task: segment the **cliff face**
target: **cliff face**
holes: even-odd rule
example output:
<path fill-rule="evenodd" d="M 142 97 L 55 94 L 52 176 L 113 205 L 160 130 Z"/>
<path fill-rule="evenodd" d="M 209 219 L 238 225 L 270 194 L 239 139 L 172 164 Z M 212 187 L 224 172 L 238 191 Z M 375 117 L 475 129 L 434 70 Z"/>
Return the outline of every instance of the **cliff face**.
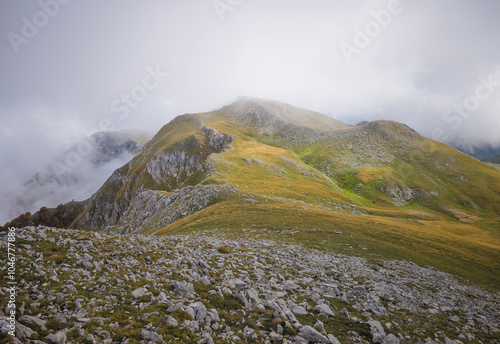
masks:
<path fill-rule="evenodd" d="M 208 161 L 210 156 L 221 152 L 229 146 L 233 139 L 231 135 L 226 135 L 204 125 L 202 121 L 190 115 L 185 115 L 174 121 L 174 125 L 169 125 L 152 140 L 137 157 L 121 168 L 115 171 L 112 175 L 92 198 L 87 201 L 87 205 L 84 211 L 74 223 L 75 227 L 97 231 L 116 227 L 122 232 L 139 231 L 143 228 L 152 226 L 148 221 L 139 221 L 138 218 L 147 219 L 158 212 L 164 213 L 164 218 L 154 223 L 166 225 L 190 213 L 190 210 L 178 210 L 170 204 L 179 197 L 167 195 L 169 193 L 196 184 L 210 176 L 214 170 L 214 166 Z M 198 210 L 210 203 L 209 199 L 217 196 L 218 192 L 216 189 L 206 201 L 201 197 L 198 202 L 194 194 L 190 193 L 193 199 L 191 206 Z M 153 206 L 152 200 L 160 202 Z M 130 223 L 137 226 L 134 230 Z M 183 191 L 182 195 L 190 192 Z"/>

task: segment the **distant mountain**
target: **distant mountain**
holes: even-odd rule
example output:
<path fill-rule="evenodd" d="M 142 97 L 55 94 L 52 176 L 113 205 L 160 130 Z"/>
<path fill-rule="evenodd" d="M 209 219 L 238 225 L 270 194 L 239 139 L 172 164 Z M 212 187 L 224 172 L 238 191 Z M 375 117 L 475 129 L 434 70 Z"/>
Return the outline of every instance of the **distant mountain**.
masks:
<path fill-rule="evenodd" d="M 489 157 L 483 160 L 485 162 L 487 162 L 495 164 L 500 164 L 500 154 L 495 156 Z"/>
<path fill-rule="evenodd" d="M 122 165 L 140 152 L 145 143 L 149 140 L 150 136 L 144 132 L 132 131 L 120 131 L 118 132 L 99 132 L 71 148 L 67 152 L 37 173 L 21 187 L 9 193 L 0 203 L 2 210 L 0 216 L 3 222 L 27 211 L 33 212 L 43 206 L 55 206 L 61 203 L 65 203 L 73 199 L 83 200 L 87 198 L 99 188 L 113 170 Z"/>
<path fill-rule="evenodd" d="M 496 232 L 500 218 L 500 173 L 490 166 L 452 148 L 424 137 L 405 125 L 391 121 L 375 121 L 356 126 L 351 126 L 315 112 L 266 99 L 243 98 L 234 103 L 212 112 L 178 116 L 159 131 L 133 159 L 115 171 L 91 198 L 71 207 L 79 212 L 70 227 L 81 229 L 117 233 L 154 233 L 158 235 L 213 230 L 231 233 L 254 233 L 259 236 L 280 236 L 292 241 L 342 253 L 356 254 L 371 259 L 407 259 L 444 270 L 481 283 L 497 284 L 500 273 L 500 248 Z"/>
<path fill-rule="evenodd" d="M 492 162 L 494 163 L 496 160 L 497 164 L 500 160 L 500 146 L 496 147 L 489 145 L 483 145 L 481 146 L 467 147 L 463 147 L 457 146 L 456 148 L 461 151 L 474 157 L 479 160 L 483 161 Z"/>

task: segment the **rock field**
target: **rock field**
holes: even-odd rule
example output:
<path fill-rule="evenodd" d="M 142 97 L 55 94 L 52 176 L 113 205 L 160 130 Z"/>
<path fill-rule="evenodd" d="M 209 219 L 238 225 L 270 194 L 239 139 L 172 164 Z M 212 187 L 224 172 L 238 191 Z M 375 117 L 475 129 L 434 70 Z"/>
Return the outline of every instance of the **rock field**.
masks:
<path fill-rule="evenodd" d="M 3 309 L 9 295 L 7 288 L 0 288 L 0 297 L 2 301 L 0 342 L 31 343 L 354 343 L 447 343 L 500 343 L 499 321 L 500 309 L 499 295 L 458 281 L 450 275 L 406 261 L 384 261 L 370 263 L 363 259 L 319 251 L 277 241 L 257 240 L 250 235 L 232 240 L 213 230 L 189 235 L 160 237 L 133 235 L 118 235 L 41 227 L 27 227 L 16 231 L 17 322 L 16 337 L 8 335 L 7 309 Z M 6 252 L 7 236 L 2 232 L 0 243 L 2 254 Z"/>

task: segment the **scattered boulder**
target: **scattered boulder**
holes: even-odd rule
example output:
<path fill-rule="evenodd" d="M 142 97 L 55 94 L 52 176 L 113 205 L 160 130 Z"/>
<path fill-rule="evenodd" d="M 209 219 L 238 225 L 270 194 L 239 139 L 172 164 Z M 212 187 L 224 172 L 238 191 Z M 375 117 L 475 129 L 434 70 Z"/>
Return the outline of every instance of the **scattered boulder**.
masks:
<path fill-rule="evenodd" d="M 321 315 L 329 316 L 333 317 L 334 315 L 333 311 L 330 308 L 327 304 L 320 304 L 314 307 L 314 311 L 320 314 Z"/>
<path fill-rule="evenodd" d="M 145 288 L 141 287 L 132 291 L 132 296 L 137 299 L 138 298 L 142 298 L 145 294 L 148 291 Z"/>
<path fill-rule="evenodd" d="M 44 337 L 52 343 L 57 344 L 62 344 L 66 343 L 66 333 L 65 333 L 61 331 L 54 334 L 49 334 L 48 336 Z"/>
<path fill-rule="evenodd" d="M 185 281 L 177 282 L 179 281 L 174 281 L 173 285 L 175 291 L 178 295 L 182 297 L 187 298 L 191 297 L 194 292 L 193 284 L 189 283 Z"/>
<path fill-rule="evenodd" d="M 155 332 L 150 331 L 143 329 L 141 332 L 141 334 L 144 340 L 153 342 L 155 343 L 163 340 L 163 336 L 160 335 Z"/>
<path fill-rule="evenodd" d="M 298 335 L 306 340 L 315 343 L 324 343 L 331 344 L 331 342 L 328 338 L 317 331 L 317 330 L 310 326 L 302 326 L 299 331 Z"/>

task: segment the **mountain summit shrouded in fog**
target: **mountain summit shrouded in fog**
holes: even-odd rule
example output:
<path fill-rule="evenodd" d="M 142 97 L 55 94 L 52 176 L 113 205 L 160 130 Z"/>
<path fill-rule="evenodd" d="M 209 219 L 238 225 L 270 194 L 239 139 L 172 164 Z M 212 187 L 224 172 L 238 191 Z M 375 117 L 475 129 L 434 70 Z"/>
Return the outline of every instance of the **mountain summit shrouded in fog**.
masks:
<path fill-rule="evenodd" d="M 47 0 L 43 1 L 5 1 L 0 3 L 0 24 L 2 58 L 0 62 L 0 120 L 2 124 L 1 146 L 10 148 L 0 152 L 0 195 L 7 194 L 9 184 L 23 183 L 60 153 L 60 147 L 74 145 L 82 132 L 139 128 L 153 131 L 179 114 L 217 108 L 241 95 L 252 95 L 279 100 L 329 115 L 345 123 L 352 124 L 380 119 L 393 120 L 408 125 L 424 136 L 455 146 L 500 146 L 499 49 L 498 41 L 500 2 L 493 0 L 396 1 L 366 0 L 353 2 L 324 0 L 314 0 L 314 5 L 298 0 L 208 1 L 199 3 L 151 0 L 146 4 L 132 0 L 97 2 Z M 112 129 L 100 129 L 100 123 L 111 123 Z"/>
<path fill-rule="evenodd" d="M 68 210 L 52 211 L 53 216 L 64 220 L 53 222 L 46 211 L 32 216 L 30 221 L 35 224 L 59 225 L 86 230 L 120 233 L 162 234 L 211 229 L 237 231 L 250 227 L 263 230 L 293 228 L 304 235 L 312 228 L 323 228 L 324 244 L 337 246 L 336 231 L 353 234 L 348 244 L 367 248 L 369 255 L 377 253 L 389 258 L 413 257 L 428 264 L 461 274 L 476 266 L 468 278 L 484 278 L 485 270 L 498 268 L 495 250 L 487 239 L 490 227 L 494 227 L 500 213 L 500 174 L 492 167 L 439 142 L 427 139 L 405 125 L 392 121 L 373 121 L 357 126 L 351 126 L 318 113 L 271 100 L 252 98 L 242 98 L 236 102 L 214 111 L 178 116 L 159 131 L 132 160 L 115 170 L 92 197 L 82 202 L 68 204 Z M 448 230 L 460 233 L 477 233 L 472 237 L 459 235 L 448 237 Z"/>

